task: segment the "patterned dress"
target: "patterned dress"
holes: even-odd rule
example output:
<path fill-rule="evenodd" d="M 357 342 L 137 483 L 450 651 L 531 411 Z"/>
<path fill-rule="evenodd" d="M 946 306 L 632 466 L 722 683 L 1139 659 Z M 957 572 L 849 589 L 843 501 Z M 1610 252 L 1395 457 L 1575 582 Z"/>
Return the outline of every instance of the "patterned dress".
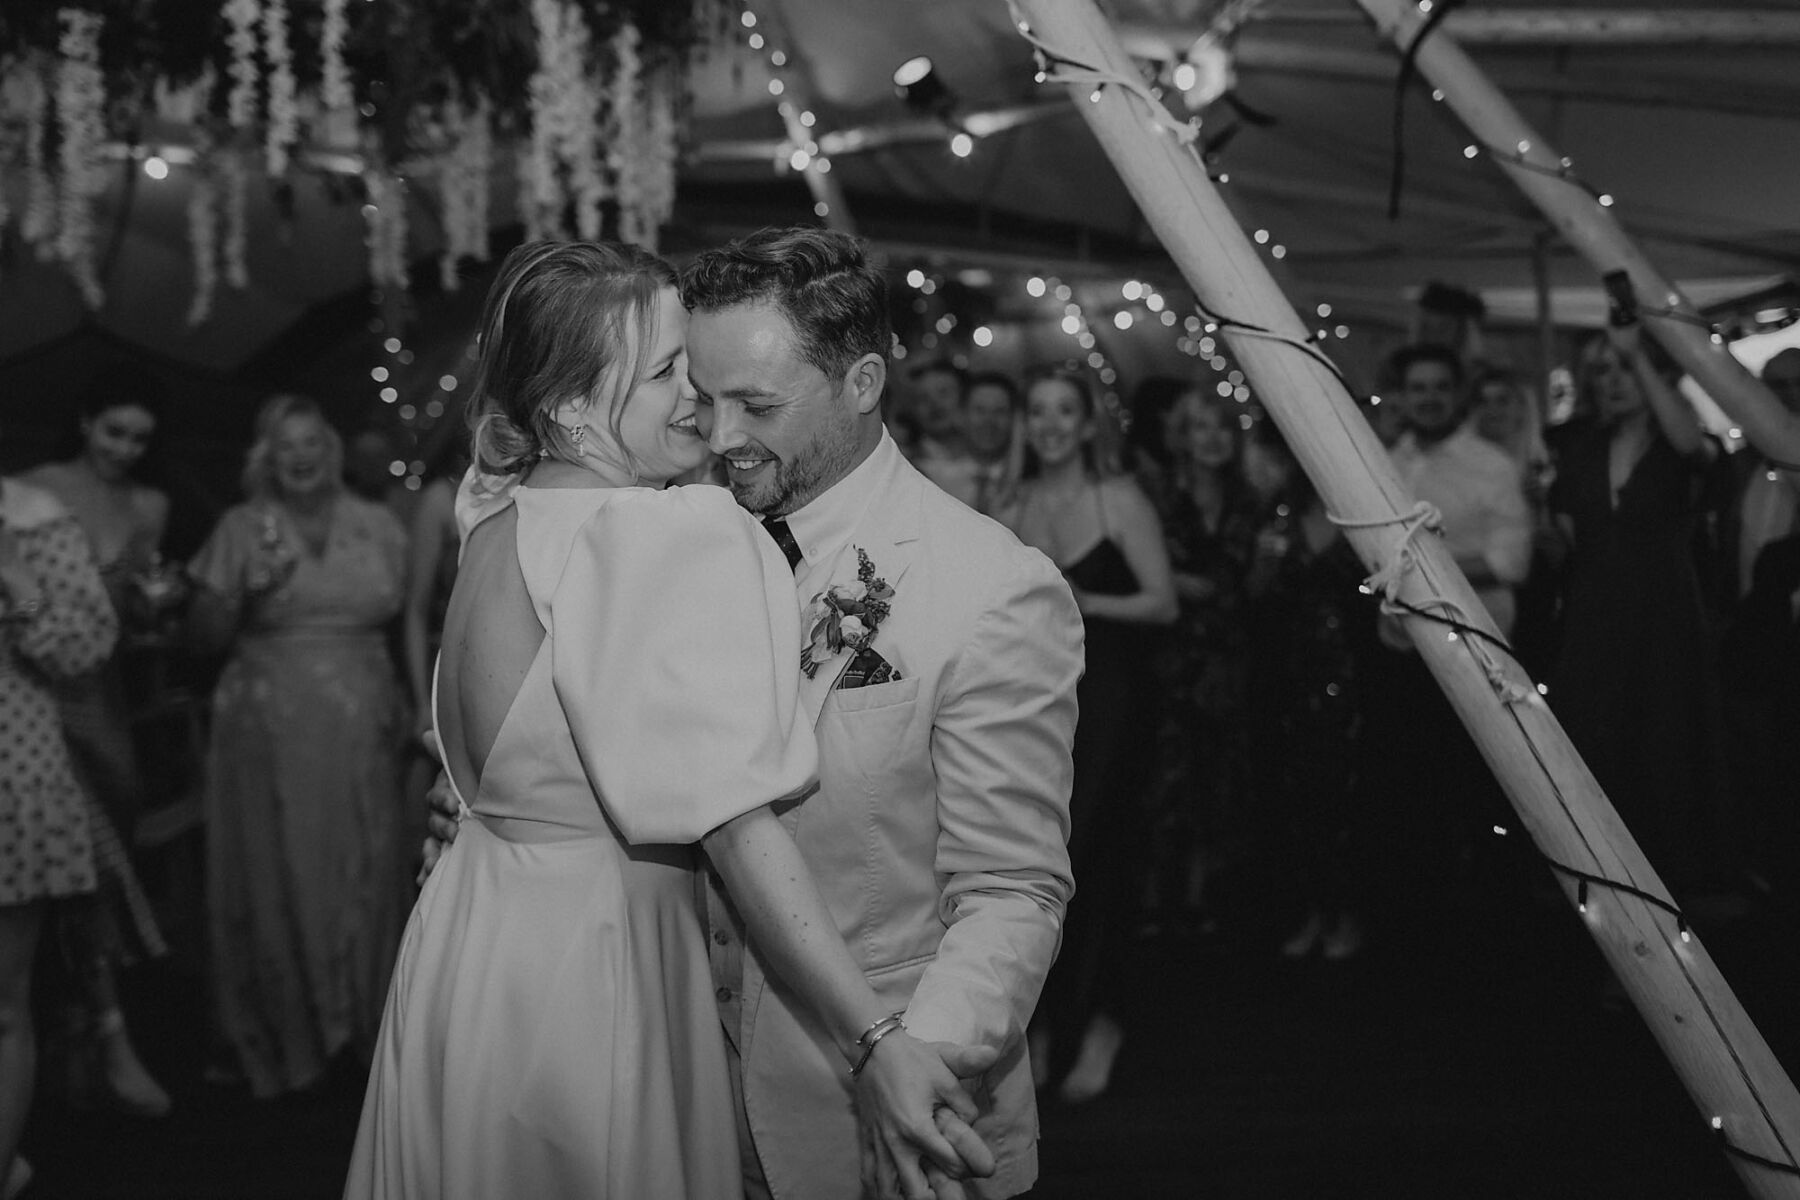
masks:
<path fill-rule="evenodd" d="M 111 653 L 117 634 L 116 620 L 82 532 L 74 519 L 48 492 L 0 479 L 0 516 L 28 570 L 36 574 L 42 603 L 33 614 L 22 612 L 0 588 L 0 905 L 18 905 L 44 899 L 90 893 L 95 887 L 94 859 L 85 799 L 71 767 L 50 682 L 92 671 Z"/>
<path fill-rule="evenodd" d="M 1155 780 L 1150 792 L 1150 819 L 1158 847 L 1173 859 L 1162 868 L 1180 874 L 1182 855 L 1193 849 L 1215 866 L 1243 847 L 1251 804 L 1244 704 L 1248 661 L 1248 631 L 1244 584 L 1256 528 L 1255 504 L 1240 486 L 1229 488 L 1219 521 L 1209 528 L 1188 492 L 1170 479 L 1150 493 L 1160 516 L 1173 572 L 1205 579 L 1211 590 L 1206 599 L 1182 598 L 1177 622 L 1159 642 L 1153 666 L 1167 698 L 1158 730 Z"/>
<path fill-rule="evenodd" d="M 229 510 L 189 567 L 195 580 L 223 596 L 240 595 L 258 544 L 282 547 L 298 564 L 284 585 L 248 605 L 239 636 L 215 690 L 206 787 L 208 898 L 214 999 L 221 1027 L 257 1097 L 305 1088 L 320 1078 L 332 1056 L 348 1047 L 371 1049 L 412 889 L 408 862 L 419 820 L 399 784 L 404 706 L 383 630 L 402 607 L 406 534 L 386 509 L 342 493 L 321 555 L 308 549 L 280 506 L 258 501 Z"/>

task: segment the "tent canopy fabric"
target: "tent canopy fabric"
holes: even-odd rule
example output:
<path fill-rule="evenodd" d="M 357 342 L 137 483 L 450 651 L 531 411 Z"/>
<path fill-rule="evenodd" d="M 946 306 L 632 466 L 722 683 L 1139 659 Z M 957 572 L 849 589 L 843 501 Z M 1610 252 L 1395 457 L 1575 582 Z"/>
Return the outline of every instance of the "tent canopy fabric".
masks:
<path fill-rule="evenodd" d="M 1132 277 L 1179 289 L 1180 281 L 1066 95 L 1036 82 L 1032 53 L 1003 0 L 750 0 L 762 48 L 743 26 L 695 56 L 691 118 L 676 213 L 663 247 L 678 254 L 766 223 L 816 219 L 770 82 L 805 101 L 852 220 L 893 263 L 974 274 L 997 321 L 1050 327 L 1018 334 L 1054 351 L 1058 304 L 1030 299 L 1016 284 L 1028 273 L 1054 273 L 1117 305 L 1117 283 Z M 1266 230 L 1286 256 L 1276 265 L 1298 307 L 1327 304 L 1353 328 L 1403 332 L 1422 285 L 1435 280 L 1481 294 L 1492 322 L 1528 324 L 1537 318 L 1533 255 L 1542 252 L 1556 320 L 1569 325 L 1597 324 L 1605 306 L 1592 269 L 1563 248 L 1489 160 L 1464 157 L 1467 138 L 1422 84 L 1404 96 L 1402 211 L 1388 218 L 1398 58 L 1347 0 L 1115 0 L 1106 8 L 1152 78 L 1207 30 L 1224 31 L 1236 84 L 1198 115 L 1225 193 L 1248 228 Z M 1724 8 L 1663 0 L 1582 0 L 1578 5 L 1471 0 L 1444 22 L 1589 185 L 1616 196 L 1619 219 L 1659 265 L 1702 303 L 1781 288 L 1800 273 L 1800 35 L 1794 5 Z M 184 171 L 152 182 L 123 160 L 98 208 L 108 302 L 94 320 L 127 341 L 217 372 L 241 369 L 317 304 L 367 289 L 362 198 L 356 177 L 297 167 L 287 190 L 252 181 L 247 290 L 220 286 L 211 320 L 193 329 L 184 320 L 192 284 Z M 75 329 L 86 321 L 79 294 L 62 271 L 9 240 L 0 259 L 0 361 Z M 946 120 L 909 111 L 891 81 L 896 65 L 925 54 L 955 102 Z M 411 248 L 421 281 L 440 245 L 434 179 L 410 187 Z M 492 222 L 501 231 L 516 223 L 511 157 L 496 154 Z M 965 158 L 949 150 L 956 128 L 984 131 Z M 1122 334 L 1110 352 L 1123 363 L 1140 356 Z"/>

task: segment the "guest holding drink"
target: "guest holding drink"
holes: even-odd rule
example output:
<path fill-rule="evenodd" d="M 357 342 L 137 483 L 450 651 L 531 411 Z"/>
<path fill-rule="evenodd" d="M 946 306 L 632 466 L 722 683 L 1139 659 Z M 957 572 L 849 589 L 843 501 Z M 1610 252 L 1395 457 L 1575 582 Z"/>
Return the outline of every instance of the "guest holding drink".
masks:
<path fill-rule="evenodd" d="M 265 402 L 244 469 L 245 502 L 227 511 L 189 568 L 199 589 L 189 615 L 196 643 L 229 654 L 215 693 L 205 801 L 213 1004 L 234 1063 L 258 1098 L 305 1089 L 320 1081 L 339 1051 L 371 1049 L 410 895 L 406 866 L 412 843 L 399 781 L 406 708 L 383 630 L 402 610 L 406 564 L 406 533 L 387 509 L 351 494 L 341 484 L 342 442 L 312 398 L 284 393 Z"/>
<path fill-rule="evenodd" d="M 117 651 L 95 671 L 57 681 L 56 694 L 72 762 L 84 790 L 100 886 L 96 897 L 61 906 L 56 916 L 75 972 L 80 1004 L 70 1015 L 67 1076 L 72 1100 L 79 1104 L 97 1102 L 137 1116 L 156 1117 L 168 1113 L 170 1098 L 143 1065 L 132 1043 L 118 997 L 117 970 L 141 957 L 159 957 L 167 949 L 129 857 L 125 837 L 134 828 L 140 802 L 140 772 L 132 737 L 124 674 Z M 41 465 L 22 478 L 57 497 L 75 518 L 88 542 L 121 628 L 153 629 L 186 593 L 177 574 L 164 565 L 159 552 L 169 508 L 166 494 L 133 478 L 156 430 L 163 390 L 154 378 L 122 365 L 102 367 L 80 397 L 79 451 L 70 459 Z"/>

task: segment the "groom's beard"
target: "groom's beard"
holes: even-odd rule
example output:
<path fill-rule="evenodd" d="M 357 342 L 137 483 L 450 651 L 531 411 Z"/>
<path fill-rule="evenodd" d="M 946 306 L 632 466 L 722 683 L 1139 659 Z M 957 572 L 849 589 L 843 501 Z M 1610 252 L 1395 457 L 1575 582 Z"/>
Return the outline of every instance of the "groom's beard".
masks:
<path fill-rule="evenodd" d="M 752 480 L 739 480 L 727 467 L 727 478 L 736 501 L 748 511 L 765 516 L 788 515 L 804 506 L 847 474 L 856 455 L 857 427 L 854 416 L 834 407 L 811 439 L 789 459 L 775 459 Z"/>

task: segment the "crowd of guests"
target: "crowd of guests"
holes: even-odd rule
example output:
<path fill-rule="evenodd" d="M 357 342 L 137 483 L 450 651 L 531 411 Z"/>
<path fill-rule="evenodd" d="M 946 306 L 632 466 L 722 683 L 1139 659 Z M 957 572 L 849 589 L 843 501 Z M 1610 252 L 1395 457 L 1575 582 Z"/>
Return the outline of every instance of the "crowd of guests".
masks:
<path fill-rule="evenodd" d="M 1079 889 L 1031 1036 L 1041 1083 L 1073 1103 L 1102 1093 L 1125 1035 L 1113 1000 L 1120 940 L 1173 927 L 1206 937 L 1241 915 L 1246 894 L 1286 915 L 1279 955 L 1339 962 L 1360 953 L 1369 937 L 1411 936 L 1399 914 L 1430 896 L 1492 888 L 1491 829 L 1510 820 L 1501 792 L 1400 624 L 1360 588 L 1367 574 L 1270 421 L 1211 378 L 1145 380 L 1121 413 L 1103 412 L 1084 372 L 1056 369 L 970 376 L 940 361 L 915 370 L 895 409 L 894 432 L 922 472 L 1050 556 L 1072 584 L 1086 624 L 1088 672 L 1081 685 L 1070 849 Z M 1574 406 L 1553 423 L 1521 376 L 1441 343 L 1411 343 L 1390 356 L 1382 401 L 1364 406 L 1402 481 L 1440 515 L 1443 541 L 1659 872 L 1681 897 L 1793 894 L 1800 854 L 1791 730 L 1800 669 L 1800 472 L 1748 450 L 1727 454 L 1676 387 L 1679 371 L 1635 326 L 1588 337 L 1574 359 Z M 1778 353 L 1762 374 L 1775 393 L 1800 412 L 1800 349 Z"/>
<path fill-rule="evenodd" d="M 312 399 L 278 394 L 262 406 L 242 471 L 242 495 L 186 565 L 161 560 L 168 500 L 133 476 L 156 431 L 162 397 L 139 375 L 105 370 L 85 392 L 75 453 L 3 483 L 0 505 L 0 1060 L 0 1161 L 9 1197 L 30 1177 L 15 1151 L 30 1100 L 40 1033 L 32 1021 L 33 963 L 47 927 L 60 939 L 70 1096 L 159 1117 L 170 1099 L 139 1059 L 118 1001 L 117 971 L 166 950 L 128 849 L 144 798 L 121 665 L 125 647 L 159 641 L 219 662 L 203 776 L 213 1078 L 266 1098 L 308 1088 L 371 1044 L 412 891 L 436 641 L 457 559 L 453 475 L 427 485 L 400 516 L 373 485 L 347 484 L 345 442 Z M 1123 413 L 1104 411 L 1084 371 L 969 374 L 939 361 L 896 381 L 888 422 L 904 453 L 936 484 L 1041 550 L 1065 572 L 1086 624 L 1069 848 L 1079 889 L 1030 1039 L 1039 1084 L 1074 1104 L 1103 1093 L 1123 1041 L 1116 967 L 1123 939 L 1176 925 L 1202 937 L 1220 931 L 1233 879 L 1250 879 L 1292 919 L 1277 953 L 1339 962 L 1379 935 L 1385 891 L 1457 886 L 1477 836 L 1503 811 L 1497 789 L 1400 626 L 1357 587 L 1366 573 L 1271 423 L 1210 378 L 1145 380 Z M 1520 378 L 1437 344 L 1410 345 L 1393 357 L 1387 403 L 1366 409 L 1402 480 L 1441 514 L 1443 539 L 1645 850 L 1678 894 L 1743 885 L 1791 894 L 1800 844 L 1791 790 L 1800 658 L 1800 471 L 1708 437 L 1655 346 L 1627 327 L 1588 340 L 1577 357 L 1575 413 L 1553 426 Z M 1800 349 L 1772 358 L 1763 378 L 1800 412 Z M 1375 872 L 1367 849 L 1378 839 L 1407 864 Z"/>

